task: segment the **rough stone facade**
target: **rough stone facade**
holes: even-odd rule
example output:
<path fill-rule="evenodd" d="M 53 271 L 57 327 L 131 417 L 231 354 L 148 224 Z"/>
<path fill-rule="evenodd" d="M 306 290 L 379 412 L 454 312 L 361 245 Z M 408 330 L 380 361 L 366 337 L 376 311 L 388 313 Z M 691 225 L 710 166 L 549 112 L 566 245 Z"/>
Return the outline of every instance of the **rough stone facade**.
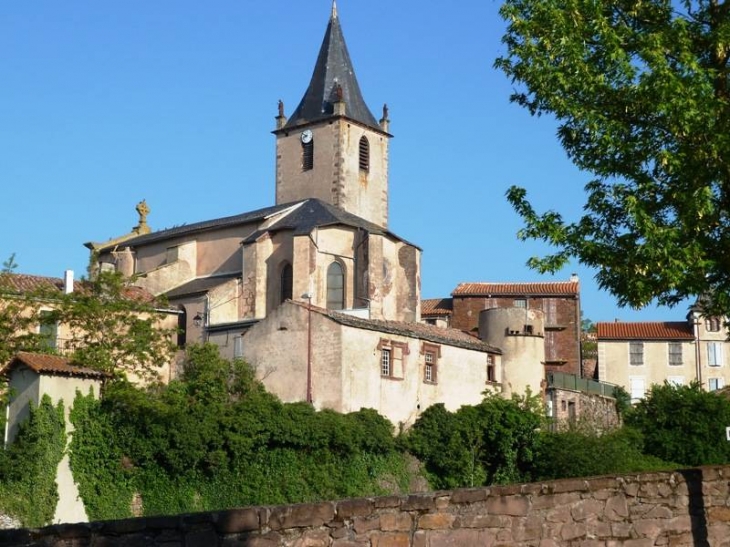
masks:
<path fill-rule="evenodd" d="M 278 546 L 339 547 L 437 547 L 458 546 L 575 547 L 730 546 L 730 465 L 673 472 L 576 479 L 500 487 L 469 489 L 403 496 L 368 498 L 275 507 L 253 507 L 217 512 L 57 526 L 33 530 L 0 531 L 0 546 L 80 545 L 219 546 L 274 547 Z"/>
<path fill-rule="evenodd" d="M 546 399 L 552 410 L 552 417 L 557 428 L 561 430 L 573 427 L 585 427 L 595 431 L 606 431 L 617 428 L 622 424 L 617 412 L 615 399 L 599 394 L 549 387 L 546 392 Z"/>

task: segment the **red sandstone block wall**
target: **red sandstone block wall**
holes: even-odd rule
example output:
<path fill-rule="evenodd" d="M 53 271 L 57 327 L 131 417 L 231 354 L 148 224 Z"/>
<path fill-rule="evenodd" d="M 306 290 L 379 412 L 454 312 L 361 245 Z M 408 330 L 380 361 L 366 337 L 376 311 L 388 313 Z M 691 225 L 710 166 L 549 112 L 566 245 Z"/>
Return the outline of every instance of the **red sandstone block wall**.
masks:
<path fill-rule="evenodd" d="M 127 546 L 131 545 L 205 547 L 211 546 L 242 547 L 439 547 L 456 546 L 575 547 L 730 546 L 730 466 L 716 466 L 682 471 L 575 479 L 499 487 L 466 489 L 405 496 L 392 496 L 274 507 L 253 507 L 208 513 L 55 526 L 37 530 L 0 531 L 0 546 L 79 545 Z"/>

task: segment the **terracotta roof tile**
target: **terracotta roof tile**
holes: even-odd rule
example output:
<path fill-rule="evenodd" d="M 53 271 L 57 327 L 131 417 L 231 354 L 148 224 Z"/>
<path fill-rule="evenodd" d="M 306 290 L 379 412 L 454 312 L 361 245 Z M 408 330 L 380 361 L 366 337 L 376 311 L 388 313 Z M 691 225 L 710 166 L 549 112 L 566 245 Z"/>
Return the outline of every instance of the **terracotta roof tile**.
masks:
<path fill-rule="evenodd" d="M 64 282 L 61 278 L 39 276 L 24 274 L 7 273 L 0 275 L 0 290 L 9 291 L 22 294 L 43 289 L 52 289 L 62 291 Z"/>
<path fill-rule="evenodd" d="M 64 287 L 64 282 L 62 278 L 40 276 L 25 274 L 7 273 L 5 274 L 0 274 L 0 293 L 25 294 L 37 291 L 49 291 L 53 294 L 62 295 Z M 138 302 L 149 303 L 154 302 L 155 298 L 150 292 L 143 288 L 135 286 L 128 286 L 123 289 L 123 295 L 130 300 Z M 83 280 L 74 280 L 74 292 L 82 294 L 87 290 L 88 282 Z"/>
<path fill-rule="evenodd" d="M 25 352 L 19 352 L 7 365 L 0 370 L 0 374 L 6 375 L 17 366 L 24 365 L 37 373 L 44 373 L 65 376 L 73 376 L 103 379 L 106 375 L 103 373 L 92 369 L 79 366 L 72 364 L 68 359 L 53 355 L 41 354 Z"/>
<path fill-rule="evenodd" d="M 693 340 L 694 337 L 691 325 L 685 322 L 596 322 L 597 336 L 598 340 Z"/>
<path fill-rule="evenodd" d="M 453 314 L 453 299 L 449 298 L 441 298 L 439 299 L 425 299 L 421 301 L 421 316 L 447 316 Z"/>
<path fill-rule="evenodd" d="M 568 281 L 566 282 L 531 282 L 497 283 L 482 282 L 474 283 L 461 283 L 452 291 L 452 296 L 527 296 L 534 295 L 544 296 L 567 295 L 571 296 L 579 294 L 579 281 Z"/>

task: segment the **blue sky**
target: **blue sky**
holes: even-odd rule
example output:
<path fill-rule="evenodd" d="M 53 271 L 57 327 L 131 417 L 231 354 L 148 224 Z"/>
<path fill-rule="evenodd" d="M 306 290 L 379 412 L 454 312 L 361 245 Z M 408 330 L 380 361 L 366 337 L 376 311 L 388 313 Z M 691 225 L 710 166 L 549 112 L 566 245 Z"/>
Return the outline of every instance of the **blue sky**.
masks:
<path fill-rule="evenodd" d="M 89 257 L 83 242 L 101 241 L 126 233 L 138 222 L 134 207 L 143 197 L 151 208 L 148 222 L 154 230 L 234 214 L 274 204 L 274 119 L 279 98 L 290 115 L 308 84 L 329 16 L 331 0 L 214 0 L 36 1 L 8 0 L 0 6 L 0 181 L 3 205 L 0 217 L 0 260 L 15 252 L 20 272 L 59 277 L 66 268 L 84 274 Z M 553 278 L 528 270 L 525 260 L 548 250 L 537 242 L 519 242 L 514 235 L 522 224 L 503 196 L 511 184 L 525 186 L 538 211 L 553 207 L 570 219 L 580 215 L 588 175 L 579 172 L 566 157 L 555 136 L 556 123 L 548 117 L 534 118 L 508 100 L 513 85 L 491 66 L 504 49 L 500 42 L 504 26 L 498 15 L 499 2 L 468 0 L 457 3 L 428 0 L 339 0 L 337 9 L 365 100 L 377 117 L 387 102 L 391 117 L 390 229 L 423 248 L 422 289 L 424 298 L 447 296 L 459 282 L 567 280 L 572 272 L 580 274 L 584 315 L 595 321 L 630 320 L 682 320 L 687 308 L 619 309 L 612 296 L 597 289 L 592 271 L 575 264 Z"/>

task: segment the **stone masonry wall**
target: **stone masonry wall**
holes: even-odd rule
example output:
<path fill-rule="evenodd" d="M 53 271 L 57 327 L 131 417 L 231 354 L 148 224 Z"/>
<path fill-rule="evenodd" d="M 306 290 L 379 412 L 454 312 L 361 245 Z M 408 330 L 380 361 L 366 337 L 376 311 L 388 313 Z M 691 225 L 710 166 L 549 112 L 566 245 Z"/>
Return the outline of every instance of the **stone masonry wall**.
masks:
<path fill-rule="evenodd" d="M 573 546 L 577 547 L 730 546 L 730 466 L 715 466 L 682 471 L 575 479 L 500 487 L 466 489 L 405 496 L 395 496 L 273 507 L 253 507 L 216 512 L 56 526 L 41 529 L 0 531 L 0 546 L 82 546 L 150 546 L 331 547 L 368 547 L 527 546 L 542 547 Z"/>

